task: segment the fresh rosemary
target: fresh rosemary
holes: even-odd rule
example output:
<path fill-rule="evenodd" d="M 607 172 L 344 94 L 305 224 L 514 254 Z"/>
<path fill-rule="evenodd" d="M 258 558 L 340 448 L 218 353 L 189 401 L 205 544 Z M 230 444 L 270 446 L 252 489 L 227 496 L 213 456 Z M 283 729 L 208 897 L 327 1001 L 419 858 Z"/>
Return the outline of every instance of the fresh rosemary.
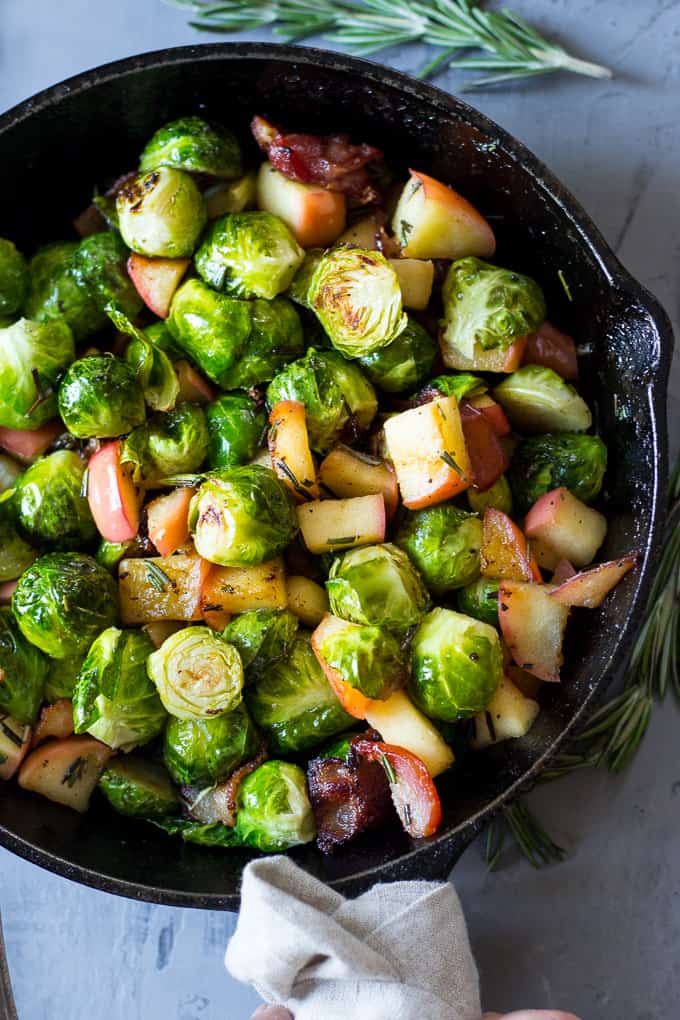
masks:
<path fill-rule="evenodd" d="M 318 35 L 360 56 L 368 56 L 392 47 L 414 43 L 425 43 L 441 51 L 418 72 L 419 77 L 426 78 L 447 68 L 485 72 L 468 87 L 477 88 L 562 70 L 597 78 L 611 78 L 610 69 L 575 58 L 556 43 L 548 41 L 519 16 L 509 11 L 484 10 L 472 0 L 220 0 L 164 0 L 172 5 L 189 11 L 192 16 L 191 25 L 200 30 L 229 34 L 269 27 L 287 42 L 298 42 Z"/>

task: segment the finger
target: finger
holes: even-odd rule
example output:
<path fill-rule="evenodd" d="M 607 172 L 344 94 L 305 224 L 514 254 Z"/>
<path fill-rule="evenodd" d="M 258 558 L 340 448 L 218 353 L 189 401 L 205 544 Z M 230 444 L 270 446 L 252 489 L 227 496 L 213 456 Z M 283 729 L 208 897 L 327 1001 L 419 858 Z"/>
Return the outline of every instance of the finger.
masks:
<path fill-rule="evenodd" d="M 482 1020 L 581 1020 L 577 1016 L 569 1012 L 549 1010 L 521 1010 L 506 1014 L 501 1014 L 494 1012 L 484 1014 Z"/>
<path fill-rule="evenodd" d="M 286 1009 L 280 1006 L 262 1005 L 252 1014 L 251 1020 L 293 1020 L 293 1015 Z"/>

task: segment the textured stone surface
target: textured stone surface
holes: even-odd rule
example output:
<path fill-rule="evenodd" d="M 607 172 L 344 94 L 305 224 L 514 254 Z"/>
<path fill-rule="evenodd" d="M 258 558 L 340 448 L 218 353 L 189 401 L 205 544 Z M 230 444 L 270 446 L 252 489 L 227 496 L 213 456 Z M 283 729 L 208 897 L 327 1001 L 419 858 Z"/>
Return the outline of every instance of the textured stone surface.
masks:
<path fill-rule="evenodd" d="M 487 876 L 479 846 L 471 847 L 454 872 L 468 915 L 487 1008 L 508 1009 L 524 1006 L 570 1008 L 589 1020 L 675 1020 L 680 992 L 680 825 L 680 767 L 677 756 L 678 712 L 671 704 L 654 719 L 648 739 L 630 772 L 619 778 L 585 773 L 535 792 L 532 802 L 556 839 L 571 850 L 564 865 L 536 873 L 512 854 L 498 873 Z M 470 96 L 470 100 L 529 145 L 577 195 L 629 269 L 659 297 L 677 326 L 680 315 L 680 110 L 680 3 L 676 0 L 524 0 L 511 5 L 570 44 L 578 54 L 605 62 L 617 72 L 613 81 L 595 82 L 564 76 Z M 58 1013 L 70 1020 L 101 1016 L 114 1020 L 247 1020 L 258 999 L 255 993 L 232 982 L 222 971 L 222 953 L 235 921 L 232 915 L 155 907 L 119 899 L 68 883 L 0 851 L 0 901 L 21 1020 L 51 1020 Z M 181 13 L 155 0 L 119 0 L 111 5 L 82 0 L 3 0 L 0 22 L 0 110 L 78 70 L 133 53 L 197 40 Z M 680 448 L 680 368 L 677 357 L 671 385 L 671 450 Z M 395 66 L 412 70 L 423 56 L 416 50 L 388 55 Z M 455 91 L 465 79 L 450 74 L 438 84 Z"/>

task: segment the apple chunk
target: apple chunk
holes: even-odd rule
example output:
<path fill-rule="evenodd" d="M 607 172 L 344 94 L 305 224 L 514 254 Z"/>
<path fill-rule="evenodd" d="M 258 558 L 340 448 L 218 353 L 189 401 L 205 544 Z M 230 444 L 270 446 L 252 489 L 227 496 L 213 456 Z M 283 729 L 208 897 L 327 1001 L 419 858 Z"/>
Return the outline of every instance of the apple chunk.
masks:
<path fill-rule="evenodd" d="M 130 559 L 122 560 L 119 566 L 119 593 L 121 619 L 124 625 L 143 624 L 160 620 L 193 621 L 201 619 L 201 593 L 210 565 L 197 555 L 175 555 L 166 557 Z"/>
<path fill-rule="evenodd" d="M 110 748 L 89 736 L 78 736 L 48 741 L 32 752 L 23 763 L 19 772 L 18 783 L 23 788 L 41 794 L 49 799 L 82 813 L 87 810 L 91 796 L 106 764 L 114 752 Z"/>
<path fill-rule="evenodd" d="M 368 495 L 383 494 L 388 519 L 392 518 L 397 509 L 399 494 L 396 476 L 386 462 L 343 445 L 339 445 L 332 450 L 321 463 L 319 470 L 319 478 L 322 485 L 336 496 L 342 498 Z"/>
<path fill-rule="evenodd" d="M 496 243 L 492 229 L 484 218 L 471 204 L 458 193 L 441 182 L 423 173 L 410 170 L 411 175 L 401 194 L 393 217 L 392 228 L 401 245 L 405 257 L 423 259 L 457 259 L 467 256 L 490 257 L 495 251 Z"/>
<path fill-rule="evenodd" d="M 379 732 L 384 742 L 404 748 L 417 756 L 425 765 L 432 778 L 445 771 L 454 761 L 453 753 L 434 725 L 413 703 L 403 690 L 398 690 L 384 701 L 369 700 L 365 717 L 370 726 Z"/>
<path fill-rule="evenodd" d="M 329 611 L 329 601 L 325 588 L 309 578 L 299 575 L 294 575 L 287 578 L 286 583 L 288 608 L 306 627 L 316 627 Z"/>
<path fill-rule="evenodd" d="M 268 162 L 264 162 L 260 168 L 257 179 L 257 202 L 258 208 L 276 215 L 288 225 L 302 247 L 323 247 L 333 244 L 345 228 L 346 212 L 346 200 L 344 194 L 327 190 L 317 185 L 298 182 L 282 175 Z"/>
<path fill-rule="evenodd" d="M 396 273 L 402 293 L 402 299 L 404 307 L 416 310 L 426 309 L 431 297 L 434 279 L 434 263 L 430 260 L 403 258 L 402 259 L 389 259 L 390 264 Z"/>
<path fill-rule="evenodd" d="M 188 515 L 189 505 L 196 490 L 187 486 L 158 497 L 146 506 L 148 536 L 162 557 L 170 556 L 186 543 L 189 536 Z"/>
<path fill-rule="evenodd" d="M 381 543 L 385 540 L 386 521 L 385 504 L 381 494 L 351 498 L 308 502 L 297 507 L 299 525 L 306 547 L 313 553 L 337 552 L 352 547 Z"/>
<path fill-rule="evenodd" d="M 590 608 L 596 608 L 601 605 L 607 595 L 636 564 L 638 560 L 637 554 L 631 554 L 620 559 L 600 564 L 586 571 L 575 574 L 563 581 L 551 593 L 551 597 L 563 605 Z"/>
<path fill-rule="evenodd" d="M 539 703 L 522 693 L 508 677 L 504 676 L 486 710 L 478 714 L 474 719 L 474 736 L 471 744 L 474 749 L 479 750 L 504 740 L 524 736 L 532 726 L 540 710 Z"/>
<path fill-rule="evenodd" d="M 526 337 L 518 337 L 509 347 L 503 348 L 483 349 L 479 343 L 475 343 L 473 354 L 471 358 L 462 353 L 451 343 L 440 341 L 443 362 L 447 368 L 462 371 L 473 371 L 499 373 L 512 373 L 521 366 L 526 344 Z"/>
<path fill-rule="evenodd" d="M 31 726 L 20 723 L 8 715 L 0 716 L 0 780 L 9 780 L 15 773 L 24 759 L 30 747 L 31 741 Z"/>
<path fill-rule="evenodd" d="M 32 736 L 31 746 L 35 747 L 49 738 L 64 738 L 73 734 L 74 727 L 72 702 L 67 699 L 60 699 L 52 704 L 43 706 Z"/>
<path fill-rule="evenodd" d="M 97 527 L 104 539 L 110 542 L 124 542 L 132 539 L 137 535 L 140 521 L 140 494 L 131 477 L 131 465 L 121 465 L 121 440 L 105 445 L 91 457 L 88 467 L 87 495 L 91 512 Z"/>
<path fill-rule="evenodd" d="M 230 567 L 213 565 L 203 585 L 201 603 L 204 616 L 211 613 L 222 612 L 226 614 L 236 614 L 259 609 L 284 609 L 287 605 L 287 597 L 284 564 L 280 557 L 265 563 L 247 567 Z"/>
<path fill-rule="evenodd" d="M 276 403 L 269 414 L 270 427 L 268 437 L 269 450 L 274 471 L 289 491 L 294 501 L 299 503 L 311 499 L 319 499 L 320 493 L 316 478 L 316 467 L 310 447 L 304 404 L 298 401 L 284 400 Z"/>
<path fill-rule="evenodd" d="M 168 317 L 173 296 L 192 261 L 187 258 L 172 259 L 168 258 L 150 258 L 133 252 L 129 257 L 127 265 L 128 273 L 139 295 L 149 309 L 160 318 L 164 319 Z"/>
<path fill-rule="evenodd" d="M 582 567 L 591 563 L 605 536 L 607 528 L 606 518 L 598 511 L 588 506 L 576 497 L 564 486 L 542 495 L 531 508 L 525 519 L 525 533 L 530 540 L 539 564 L 547 569 L 554 569 L 561 559 L 567 560 L 576 567 Z"/>
<path fill-rule="evenodd" d="M 522 669 L 548 682 L 559 682 L 559 672 L 563 661 L 562 650 L 563 637 L 570 609 L 554 599 L 548 588 L 534 583 L 503 581 L 499 589 L 499 620 L 503 637 L 514 660 Z"/>
<path fill-rule="evenodd" d="M 58 419 L 47 423 L 37 430 L 18 430 L 0 427 L 0 448 L 25 463 L 30 463 L 42 455 L 47 449 L 65 430 L 63 423 Z"/>
<path fill-rule="evenodd" d="M 483 519 L 483 533 L 481 551 L 481 571 L 484 576 L 503 580 L 532 581 L 541 582 L 541 575 L 535 560 L 529 551 L 525 537 L 515 523 L 503 512 L 491 507 L 486 507 Z"/>

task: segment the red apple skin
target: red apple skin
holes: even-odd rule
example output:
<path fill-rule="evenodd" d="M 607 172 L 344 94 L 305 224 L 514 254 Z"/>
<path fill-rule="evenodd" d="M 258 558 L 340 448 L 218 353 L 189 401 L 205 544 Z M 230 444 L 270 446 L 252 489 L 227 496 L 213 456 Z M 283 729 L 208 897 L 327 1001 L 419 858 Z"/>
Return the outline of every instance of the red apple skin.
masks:
<path fill-rule="evenodd" d="M 496 435 L 500 438 L 511 434 L 512 430 L 510 424 L 503 408 L 495 401 L 486 395 L 469 401 L 471 405 L 479 410 L 489 422 L 493 429 Z"/>
<path fill-rule="evenodd" d="M 127 267 L 128 273 L 139 295 L 150 310 L 160 318 L 164 319 L 168 316 L 173 296 L 191 261 L 187 258 L 176 259 L 160 258 L 150 258 L 134 253 L 129 256 Z"/>
<path fill-rule="evenodd" d="M 573 381 L 578 380 L 578 370 L 576 346 L 572 337 L 559 330 L 546 320 L 537 332 L 528 336 L 523 356 L 523 363 L 542 365 L 552 369 L 566 380 Z"/>
<path fill-rule="evenodd" d="M 43 454 L 56 438 L 62 434 L 65 430 L 62 422 L 58 419 L 48 423 L 37 430 L 17 430 L 0 427 L 0 448 L 25 463 L 30 463 Z"/>
<path fill-rule="evenodd" d="M 564 605 L 575 607 L 598 608 L 610 592 L 637 563 L 639 558 L 637 554 L 631 554 L 618 560 L 606 562 L 583 572 L 576 573 L 561 582 L 551 593 L 552 598 Z"/>
<path fill-rule="evenodd" d="M 488 490 L 508 468 L 509 460 L 499 440 L 498 435 L 490 421 L 481 408 L 476 408 L 467 402 L 460 405 L 461 423 L 471 466 L 474 486 L 481 491 Z"/>
<path fill-rule="evenodd" d="M 562 641 L 570 608 L 558 603 L 546 588 L 536 583 L 502 581 L 499 589 L 498 600 L 499 621 L 503 638 L 516 664 L 529 673 L 547 682 L 559 682 L 562 662 Z"/>
<path fill-rule="evenodd" d="M 423 173 L 409 169 L 410 174 L 421 182 L 426 198 L 435 202 L 455 213 L 461 222 L 465 224 L 468 230 L 476 235 L 476 250 L 469 252 L 483 258 L 489 258 L 494 254 L 496 247 L 496 241 L 493 231 L 486 220 L 473 205 L 457 192 L 440 181 Z"/>
<path fill-rule="evenodd" d="M 88 502 L 97 527 L 104 539 L 110 542 L 123 542 L 133 539 L 138 534 L 140 516 L 139 509 L 139 495 L 129 473 L 120 461 L 121 441 L 117 440 L 104 446 L 91 457 L 88 467 Z"/>

